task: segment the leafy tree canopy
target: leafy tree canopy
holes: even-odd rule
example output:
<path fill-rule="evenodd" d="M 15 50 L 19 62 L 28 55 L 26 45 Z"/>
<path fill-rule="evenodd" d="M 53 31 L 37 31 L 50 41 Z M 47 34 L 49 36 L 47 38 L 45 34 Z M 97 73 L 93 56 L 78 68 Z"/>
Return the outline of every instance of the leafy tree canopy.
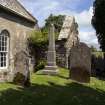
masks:
<path fill-rule="evenodd" d="M 38 46 L 42 46 L 45 45 L 48 41 L 48 31 L 51 23 L 53 23 L 55 27 L 55 37 L 56 39 L 55 40 L 59 39 L 58 38 L 59 33 L 62 27 L 64 19 L 64 17 L 66 16 L 62 15 L 55 16 L 51 14 L 45 21 L 45 25 L 42 27 L 40 31 L 34 31 L 31 33 L 31 37 L 29 38 L 29 42 L 34 45 L 40 47 Z"/>
<path fill-rule="evenodd" d="M 92 24 L 96 31 L 96 33 L 98 40 L 100 44 L 100 48 L 105 52 L 105 0 L 95 0 L 93 5 L 93 9 L 94 13 L 93 11 L 94 14 L 92 20 Z"/>
<path fill-rule="evenodd" d="M 93 46 L 90 47 L 90 48 L 92 52 L 97 52 L 97 49 Z"/>
<path fill-rule="evenodd" d="M 42 31 L 46 29 L 47 31 L 49 28 L 51 23 L 53 23 L 55 27 L 55 32 L 58 32 L 59 33 L 62 27 L 64 19 L 65 16 L 63 15 L 54 16 L 52 13 L 45 21 L 45 25 L 46 26 L 42 27 Z"/>
<path fill-rule="evenodd" d="M 35 46 L 39 47 L 46 44 L 48 41 L 47 33 L 48 34 L 45 30 L 43 33 L 40 31 L 32 31 L 31 33 L 31 37 L 28 39 L 30 44 Z"/>

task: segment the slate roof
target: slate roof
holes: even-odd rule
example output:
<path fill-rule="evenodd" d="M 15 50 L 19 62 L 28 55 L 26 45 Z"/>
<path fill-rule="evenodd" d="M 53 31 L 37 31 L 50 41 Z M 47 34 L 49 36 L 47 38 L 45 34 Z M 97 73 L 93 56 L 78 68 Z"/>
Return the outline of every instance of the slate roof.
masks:
<path fill-rule="evenodd" d="M 72 16 L 65 16 L 65 20 L 64 20 L 62 28 L 59 35 L 58 40 L 67 39 L 71 31 L 71 27 L 72 27 L 75 21 L 74 17 Z"/>
<path fill-rule="evenodd" d="M 33 22 L 36 22 L 36 20 L 25 8 L 21 5 L 19 1 L 15 0 L 0 0 L 0 6 L 4 8 L 9 10 L 11 12 L 16 14 L 29 20 Z"/>

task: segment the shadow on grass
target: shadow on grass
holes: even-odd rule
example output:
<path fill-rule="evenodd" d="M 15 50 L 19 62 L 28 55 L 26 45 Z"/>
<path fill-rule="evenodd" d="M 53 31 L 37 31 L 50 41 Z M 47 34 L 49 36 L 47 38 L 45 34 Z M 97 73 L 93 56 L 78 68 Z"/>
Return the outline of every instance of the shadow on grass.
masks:
<path fill-rule="evenodd" d="M 60 78 L 65 79 L 70 79 L 68 75 L 68 77 L 60 75 L 56 75 Z"/>
<path fill-rule="evenodd" d="M 68 77 L 57 74 L 55 75 L 49 75 L 53 77 L 56 76 L 63 79 L 70 79 L 68 75 Z M 44 75 L 48 75 L 46 74 L 36 74 L 42 76 Z"/>
<path fill-rule="evenodd" d="M 14 89 L 10 89 L 0 92 L 0 105 L 105 105 L 105 91 L 100 90 L 96 89 L 96 90 L 89 87 L 87 87 L 83 85 L 75 83 L 71 83 L 66 85 L 66 86 L 57 85 L 53 83 L 49 82 L 49 86 L 45 85 L 32 84 L 32 86 L 28 88 L 20 88 L 16 90 Z"/>
<path fill-rule="evenodd" d="M 93 76 L 99 79 L 100 80 L 104 80 L 105 82 L 105 62 L 104 55 L 100 53 L 102 55 L 98 55 L 94 53 L 92 55 L 92 66 L 91 64 L 92 68 L 92 76 Z M 95 54 L 95 55 L 94 56 L 94 54 Z"/>

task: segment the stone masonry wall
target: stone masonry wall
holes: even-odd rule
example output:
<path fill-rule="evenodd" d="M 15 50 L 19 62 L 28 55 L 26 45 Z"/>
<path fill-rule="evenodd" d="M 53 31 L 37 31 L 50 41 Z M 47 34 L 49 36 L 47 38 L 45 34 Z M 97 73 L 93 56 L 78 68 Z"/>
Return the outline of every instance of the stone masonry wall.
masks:
<path fill-rule="evenodd" d="M 2 75 L 5 71 L 7 75 L 6 76 L 8 77 L 4 78 L 7 80 L 11 78 L 9 78 L 14 72 L 14 58 L 17 52 L 18 53 L 20 51 L 27 51 L 27 38 L 29 37 L 29 33 L 34 29 L 34 24 L 28 24 L 28 22 L 24 20 L 25 21 L 20 21 L 22 20 L 11 16 L 4 13 L 1 13 L 0 16 L 0 29 L 1 31 L 5 29 L 6 30 L 9 32 L 10 36 L 9 38 L 10 40 L 9 56 L 8 60 L 9 62 L 8 68 L 5 70 L 0 70 L 0 75 L 1 75 Z M 11 75 L 8 75 L 9 74 Z M 1 77 L 3 76 L 1 76 L 0 76 Z"/>

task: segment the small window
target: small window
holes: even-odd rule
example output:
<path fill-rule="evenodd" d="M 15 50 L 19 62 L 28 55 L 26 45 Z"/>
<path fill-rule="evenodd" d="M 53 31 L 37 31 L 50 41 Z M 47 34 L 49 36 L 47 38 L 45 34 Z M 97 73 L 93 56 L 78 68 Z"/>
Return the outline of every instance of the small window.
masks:
<path fill-rule="evenodd" d="M 9 43 L 9 35 L 8 31 L 5 30 L 1 32 L 0 37 L 0 69 L 7 68 L 8 64 L 8 57 Z"/>

